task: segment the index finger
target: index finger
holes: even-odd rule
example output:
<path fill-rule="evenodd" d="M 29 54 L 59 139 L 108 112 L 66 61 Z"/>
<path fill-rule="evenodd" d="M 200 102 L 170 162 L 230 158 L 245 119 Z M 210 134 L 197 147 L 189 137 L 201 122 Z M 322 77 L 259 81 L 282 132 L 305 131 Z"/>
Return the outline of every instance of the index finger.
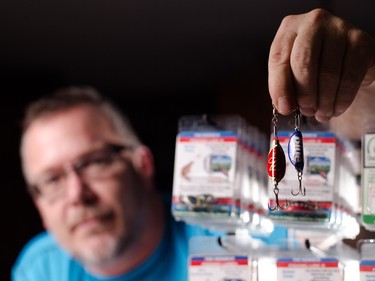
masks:
<path fill-rule="evenodd" d="M 281 24 L 271 45 L 268 63 L 268 83 L 270 95 L 274 106 L 280 114 L 287 115 L 294 111 L 297 107 L 296 100 L 294 94 L 294 89 L 292 73 L 291 74 L 290 56 L 297 33 L 293 31 L 289 31 Z"/>

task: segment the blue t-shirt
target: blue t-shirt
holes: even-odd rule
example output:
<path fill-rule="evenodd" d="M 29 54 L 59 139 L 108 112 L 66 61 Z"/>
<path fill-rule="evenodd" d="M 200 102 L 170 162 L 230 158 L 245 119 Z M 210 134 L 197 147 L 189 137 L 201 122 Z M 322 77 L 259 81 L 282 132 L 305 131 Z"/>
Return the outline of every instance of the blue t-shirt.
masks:
<path fill-rule="evenodd" d="M 150 257 L 139 266 L 131 271 L 123 275 L 111 278 L 96 277 L 87 272 L 84 267 L 58 246 L 55 240 L 48 232 L 44 232 L 38 235 L 25 245 L 12 269 L 12 281 L 100 281 L 160 281 L 184 281 L 188 279 L 187 265 L 188 261 L 188 244 L 190 237 L 194 236 L 209 235 L 214 235 L 202 228 L 175 221 L 173 217 L 169 215 L 167 226 L 162 240 Z"/>

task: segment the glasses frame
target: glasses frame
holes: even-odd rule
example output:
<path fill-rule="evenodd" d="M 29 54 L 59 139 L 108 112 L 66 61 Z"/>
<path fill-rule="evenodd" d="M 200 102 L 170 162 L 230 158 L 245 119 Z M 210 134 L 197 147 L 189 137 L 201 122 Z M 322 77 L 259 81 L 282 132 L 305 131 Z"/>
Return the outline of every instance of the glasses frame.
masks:
<path fill-rule="evenodd" d="M 97 152 L 104 151 L 118 155 L 125 151 L 134 151 L 134 146 L 122 144 L 106 144 L 103 148 L 90 152 L 85 155 L 78 158 L 72 164 L 68 165 L 69 167 L 62 170 L 58 176 L 67 177 L 69 173 L 73 172 L 80 177 L 85 168 L 87 168 L 89 162 L 91 162 L 84 158 L 88 158 L 90 154 Z M 43 194 L 37 184 L 29 184 L 28 189 L 32 196 L 34 196 L 42 198 L 46 197 L 47 198 L 45 194 Z"/>

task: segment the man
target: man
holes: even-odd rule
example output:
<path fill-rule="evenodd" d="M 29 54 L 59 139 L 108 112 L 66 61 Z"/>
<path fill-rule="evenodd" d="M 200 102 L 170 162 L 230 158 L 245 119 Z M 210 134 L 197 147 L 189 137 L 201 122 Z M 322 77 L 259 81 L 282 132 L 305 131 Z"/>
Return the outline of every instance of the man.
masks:
<path fill-rule="evenodd" d="M 49 231 L 34 238 L 25 248 L 13 270 L 12 275 L 13 280 L 32 280 L 39 281 L 70 280 L 187 280 L 187 239 L 194 234 L 207 234 L 203 230 L 173 221 L 162 199 L 155 189 L 153 181 L 154 166 L 151 153 L 148 148 L 142 145 L 130 125 L 117 109 L 91 88 L 72 88 L 61 90 L 32 104 L 26 114 L 21 144 L 22 167 L 29 190 L 36 207 L 40 214 L 44 227 Z"/>
<path fill-rule="evenodd" d="M 150 151 L 141 144 L 129 126 L 112 108 L 90 89 L 80 89 L 72 88 L 56 94 L 54 98 L 40 101 L 31 106 L 26 117 L 21 147 L 23 171 L 31 194 L 45 226 L 50 234 L 42 234 L 30 242 L 20 256 L 13 270 L 13 280 L 70 280 L 185 280 L 187 276 L 187 241 L 194 230 L 199 234 L 204 234 L 202 230 L 174 222 L 154 189 L 152 178 L 154 169 Z M 375 62 L 374 41 L 370 36 L 322 10 L 316 10 L 309 13 L 286 18 L 281 25 L 270 52 L 270 92 L 273 102 L 280 113 L 289 115 L 298 105 L 304 115 L 316 116 L 319 121 L 325 121 L 344 112 L 353 100 L 362 81 L 370 82 L 374 80 L 373 70 Z M 331 52 L 344 39 L 345 47 L 338 55 Z M 353 57 L 362 63 L 355 64 Z"/>

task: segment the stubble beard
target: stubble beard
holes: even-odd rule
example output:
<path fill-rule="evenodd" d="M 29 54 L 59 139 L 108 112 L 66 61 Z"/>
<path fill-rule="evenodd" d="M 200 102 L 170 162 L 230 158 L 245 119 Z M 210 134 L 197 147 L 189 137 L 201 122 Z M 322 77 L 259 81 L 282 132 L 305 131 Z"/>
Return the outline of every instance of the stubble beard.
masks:
<path fill-rule="evenodd" d="M 125 253 L 134 242 L 136 238 L 133 228 L 134 221 L 130 222 L 126 225 L 124 225 L 122 231 L 116 232 L 113 228 L 113 224 L 115 220 L 114 214 L 110 208 L 99 209 L 97 208 L 85 208 L 73 221 L 70 226 L 73 227 L 90 214 L 92 216 L 96 215 L 107 221 L 95 227 L 81 237 L 82 241 L 78 245 L 75 251 L 72 253 L 75 258 L 84 264 L 90 266 L 102 266 L 109 265 Z"/>
<path fill-rule="evenodd" d="M 134 239 L 134 235 L 129 234 L 127 235 L 122 235 L 118 237 L 113 236 L 105 237 L 105 239 L 100 239 L 100 241 L 95 241 L 92 245 L 88 246 L 82 246 L 80 251 L 76 253 L 76 258 L 86 265 L 90 267 L 105 266 L 109 265 L 117 260 L 122 255 L 127 252 L 127 250 L 133 243 Z M 99 232 L 102 231 L 97 229 L 90 234 L 95 236 L 95 232 Z"/>

